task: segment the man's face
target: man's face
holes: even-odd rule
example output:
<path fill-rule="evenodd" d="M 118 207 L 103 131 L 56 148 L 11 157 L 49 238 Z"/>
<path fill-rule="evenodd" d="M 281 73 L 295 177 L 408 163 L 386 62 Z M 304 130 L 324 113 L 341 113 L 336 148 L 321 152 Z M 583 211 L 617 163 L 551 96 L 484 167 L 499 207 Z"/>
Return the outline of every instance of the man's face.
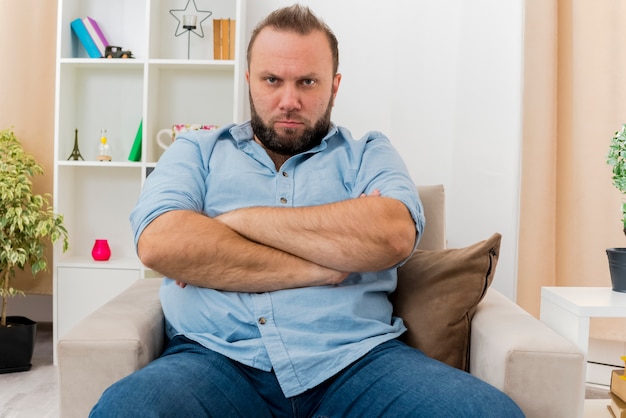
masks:
<path fill-rule="evenodd" d="M 330 123 L 331 110 L 341 78 L 340 74 L 334 75 L 331 51 L 326 36 L 319 30 L 307 35 L 279 31 L 268 27 L 260 32 L 252 48 L 249 69 L 246 75 L 250 88 L 252 126 L 256 139 L 269 150 L 282 155 L 294 155 L 312 148 L 320 143 L 322 138 L 327 134 Z"/>

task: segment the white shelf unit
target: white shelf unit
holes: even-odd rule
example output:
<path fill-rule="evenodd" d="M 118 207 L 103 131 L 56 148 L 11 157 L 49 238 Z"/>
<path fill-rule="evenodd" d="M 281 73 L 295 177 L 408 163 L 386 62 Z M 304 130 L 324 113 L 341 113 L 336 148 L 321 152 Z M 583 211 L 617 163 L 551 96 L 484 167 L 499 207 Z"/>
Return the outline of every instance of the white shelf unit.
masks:
<path fill-rule="evenodd" d="M 243 121 L 247 98 L 244 76 L 245 50 L 245 0 L 94 0 L 59 0 L 58 12 L 54 150 L 54 208 L 64 216 L 70 239 L 70 250 L 63 254 L 58 244 L 54 247 L 53 301 L 54 341 L 56 363 L 56 340 L 77 322 L 138 279 L 154 277 L 155 273 L 146 269 L 136 256 L 128 218 L 149 172 L 156 164 L 162 153 L 155 141 L 156 132 L 177 123 L 224 125 Z M 132 51 L 134 59 L 90 59 L 70 28 L 70 21 L 87 16 L 95 19 L 110 43 Z M 213 19 L 236 19 L 235 60 L 213 60 Z M 212 15 L 200 25 L 203 38 L 194 34 L 175 36 L 178 22 L 169 11 L 183 9 L 188 5 L 193 13 L 194 2 L 199 11 L 211 11 Z M 108 239 L 112 254 L 110 261 L 96 262 L 90 257 L 94 239 Z M 113 162 L 95 161 L 101 128 L 106 128 Z M 137 162 L 128 161 L 128 157 L 141 121 L 142 125 L 142 159 Z M 76 128 L 80 152 L 85 161 L 67 160 L 73 149 Z"/>

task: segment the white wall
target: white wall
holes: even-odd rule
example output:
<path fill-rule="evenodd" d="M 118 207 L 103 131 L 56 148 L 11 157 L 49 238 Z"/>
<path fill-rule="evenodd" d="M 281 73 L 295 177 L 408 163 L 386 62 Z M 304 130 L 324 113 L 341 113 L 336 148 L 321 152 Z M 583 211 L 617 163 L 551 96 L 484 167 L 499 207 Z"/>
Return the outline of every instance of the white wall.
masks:
<path fill-rule="evenodd" d="M 356 138 L 369 130 L 384 131 L 403 155 L 415 182 L 422 184 L 444 183 L 447 191 L 448 242 L 450 247 L 461 247 L 486 238 L 495 231 L 503 234 L 501 256 L 493 286 L 511 298 L 515 299 L 518 226 L 519 169 L 521 130 L 521 105 L 523 0 L 503 1 L 497 0 L 404 0 L 376 1 L 350 0 L 302 0 L 332 27 L 339 39 L 342 82 L 333 116 L 335 122 L 351 129 Z M 247 22 L 248 34 L 262 17 L 276 8 L 292 4 L 286 0 L 247 1 Z"/>
<path fill-rule="evenodd" d="M 19 296 L 13 297 L 7 304 L 7 316 L 24 316 L 36 322 L 52 322 L 52 313 L 53 307 L 52 296 L 50 295 L 29 294 L 25 297 Z M 0 308 L 2 307 L 2 303 L 0 300 Z"/>

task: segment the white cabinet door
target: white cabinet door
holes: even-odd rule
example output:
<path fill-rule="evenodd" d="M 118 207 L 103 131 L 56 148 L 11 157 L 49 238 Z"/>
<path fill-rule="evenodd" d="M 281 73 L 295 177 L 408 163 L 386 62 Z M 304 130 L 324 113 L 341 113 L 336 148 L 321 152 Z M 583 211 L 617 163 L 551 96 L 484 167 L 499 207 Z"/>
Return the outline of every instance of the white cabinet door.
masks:
<path fill-rule="evenodd" d="M 110 269 L 59 267 L 58 271 L 56 296 L 57 300 L 57 320 L 56 324 L 58 337 L 62 336 L 82 319 L 127 288 L 135 281 L 140 278 L 140 271 L 133 269 Z"/>

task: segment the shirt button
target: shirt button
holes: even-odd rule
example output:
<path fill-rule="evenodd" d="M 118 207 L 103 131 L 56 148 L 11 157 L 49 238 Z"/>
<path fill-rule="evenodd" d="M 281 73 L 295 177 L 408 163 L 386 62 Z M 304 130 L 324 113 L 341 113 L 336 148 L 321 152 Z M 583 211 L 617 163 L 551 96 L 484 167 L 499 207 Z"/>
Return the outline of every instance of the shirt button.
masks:
<path fill-rule="evenodd" d="M 283 171 L 282 173 L 283 177 L 288 177 L 289 176 L 287 172 Z"/>
<path fill-rule="evenodd" d="M 280 199 L 280 201 L 282 204 L 286 204 L 287 203 L 287 199 L 283 197 Z"/>
<path fill-rule="evenodd" d="M 265 325 L 266 323 L 267 322 L 265 317 L 261 317 L 258 319 L 258 323 L 261 325 Z"/>

